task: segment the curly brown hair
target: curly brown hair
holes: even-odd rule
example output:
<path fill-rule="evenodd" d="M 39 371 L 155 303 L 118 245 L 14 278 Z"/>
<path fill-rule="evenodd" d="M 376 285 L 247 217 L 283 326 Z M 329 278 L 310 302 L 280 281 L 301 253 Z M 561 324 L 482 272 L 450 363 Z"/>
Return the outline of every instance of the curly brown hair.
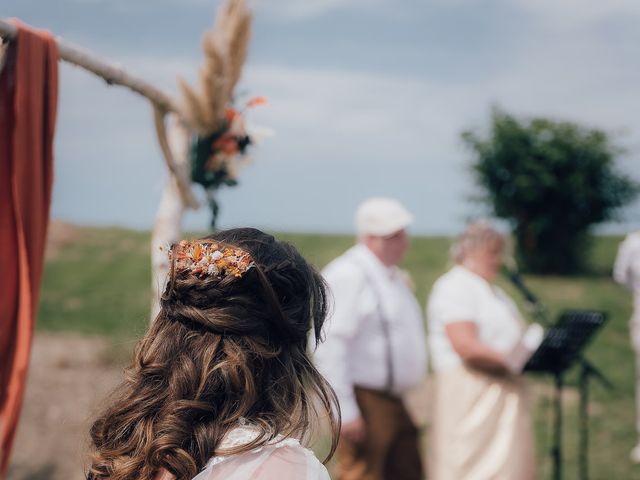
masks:
<path fill-rule="evenodd" d="M 188 271 L 172 268 L 161 302 L 161 311 L 136 348 L 133 363 L 125 372 L 125 380 L 116 391 L 114 402 L 95 421 L 90 431 L 93 449 L 87 479 L 132 480 L 151 479 L 164 468 L 180 480 L 188 480 L 195 476 L 216 453 L 225 434 L 245 419 L 261 432 L 253 442 L 223 453 L 236 454 L 264 445 L 278 435 L 307 437 L 313 421 L 320 416 L 319 405 L 328 417 L 333 435 L 329 459 L 335 450 L 339 428 L 339 409 L 335 393 L 310 360 L 309 340 L 317 345 L 327 312 L 327 288 L 321 276 L 292 246 L 256 229 L 243 228 L 219 232 L 206 239 L 249 252 L 256 265 L 238 278 L 233 276 L 197 278 Z"/>

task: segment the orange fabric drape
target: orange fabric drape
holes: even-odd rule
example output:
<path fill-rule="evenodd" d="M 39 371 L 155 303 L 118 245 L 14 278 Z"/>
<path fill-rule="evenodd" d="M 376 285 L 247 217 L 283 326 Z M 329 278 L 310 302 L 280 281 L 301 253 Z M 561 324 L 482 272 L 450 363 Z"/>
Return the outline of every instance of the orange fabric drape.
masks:
<path fill-rule="evenodd" d="M 53 37 L 46 32 L 33 30 L 15 19 L 18 30 L 17 37 L 9 44 L 5 65 L 0 75 L 0 479 L 5 477 L 24 393 L 42 272 L 53 179 L 53 146 L 58 90 L 58 49 Z"/>

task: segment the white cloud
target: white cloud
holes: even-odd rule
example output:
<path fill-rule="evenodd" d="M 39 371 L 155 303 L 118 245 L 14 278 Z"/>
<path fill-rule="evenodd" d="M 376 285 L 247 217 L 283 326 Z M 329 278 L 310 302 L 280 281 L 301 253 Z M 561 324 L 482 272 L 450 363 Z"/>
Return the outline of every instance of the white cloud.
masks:
<path fill-rule="evenodd" d="M 514 3 L 524 10 L 542 20 L 544 24 L 555 29 L 578 28 L 585 27 L 595 22 L 612 16 L 625 17 L 635 17 L 640 16 L 640 3 L 636 0 L 522 0 L 516 0 Z"/>
<path fill-rule="evenodd" d="M 484 80 L 446 82 L 427 77 L 374 73 L 335 68 L 301 67 L 285 64 L 249 63 L 241 85 L 253 95 L 266 95 L 271 103 L 250 112 L 252 122 L 274 128 L 278 134 L 255 150 L 256 162 L 246 171 L 239 189 L 226 191 L 223 215 L 246 224 L 276 225 L 282 228 L 342 228 L 350 222 L 349 208 L 359 197 L 380 188 L 389 188 L 419 207 L 428 209 L 429 219 L 418 226 L 421 231 L 452 230 L 460 221 L 458 212 L 466 210 L 464 197 L 470 193 L 470 177 L 463 172 L 469 158 L 460 146 L 459 133 L 465 128 L 487 125 L 490 104 L 496 102 L 511 113 L 566 118 L 613 131 L 628 130 L 623 143 L 634 148 L 623 166 L 640 180 L 640 122 L 634 113 L 640 110 L 640 97 L 636 93 L 640 73 L 631 48 L 625 49 L 585 30 L 570 30 L 613 13 L 637 14 L 631 3 L 614 0 L 612 10 L 589 4 L 579 17 L 552 26 L 559 29 L 548 36 L 537 33 L 478 77 Z M 57 140 L 62 162 L 58 186 L 57 212 L 77 212 L 84 207 L 83 218 L 117 218 L 118 214 L 149 223 L 164 168 L 155 144 L 148 107 L 130 92 L 111 92 L 86 74 L 63 75 L 62 126 Z M 142 57 L 132 54 L 117 59 L 131 71 L 173 93 L 177 92 L 175 76 L 179 73 L 192 80 L 197 72 L 200 53 L 194 50 L 192 57 Z M 100 176 L 101 185 L 118 184 L 120 197 L 109 210 L 79 205 L 76 200 L 64 197 L 81 183 L 89 194 L 98 189 L 90 183 Z M 306 16 L 355 5 L 359 0 L 321 2 L 311 1 L 306 7 L 294 7 L 303 1 L 288 0 L 258 7 L 292 18 L 290 8 L 306 8 Z M 542 0 L 542 6 L 520 0 L 521 7 L 550 23 L 569 13 L 564 7 Z M 338 209 L 345 214 L 340 222 L 325 212 Z M 309 196 L 304 202 L 290 202 L 290 195 Z M 325 187 L 335 185 L 328 200 Z M 132 198 L 146 198 L 133 207 Z M 311 216 L 301 210 L 326 213 Z M 349 188 L 358 180 L 357 192 Z M 91 161 L 103 162 L 96 168 Z M 440 208 L 421 207 L 437 204 Z M 121 172 L 131 172 L 131 179 Z"/>
<path fill-rule="evenodd" d="M 265 14 L 269 16 L 286 20 L 297 20 L 308 19 L 347 9 L 371 8 L 385 3 L 385 0 L 254 0 L 247 3 L 259 15 Z M 200 7 L 211 7 L 212 12 L 223 3 L 222 0 L 138 0 L 133 2 L 129 0 L 70 0 L 81 5 L 91 5 L 108 3 L 115 9 L 122 12 L 130 11 L 136 12 L 143 6 L 153 7 L 163 3 L 167 4 L 190 5 Z"/>
<path fill-rule="evenodd" d="M 417 78 L 331 69 L 307 69 L 278 65 L 253 65 L 246 70 L 245 83 L 251 85 L 252 89 L 271 97 L 272 102 L 263 113 L 296 128 L 306 128 L 311 131 L 342 132 L 350 134 L 378 136 L 393 132 L 393 136 L 409 137 L 417 130 L 425 130 L 438 134 L 450 130 L 455 115 L 460 114 L 471 92 L 462 87 L 431 83 Z"/>
<path fill-rule="evenodd" d="M 254 5 L 258 14 L 264 13 L 273 16 L 291 20 L 307 19 L 346 9 L 371 8 L 379 4 L 384 3 L 384 0 L 255 0 Z"/>

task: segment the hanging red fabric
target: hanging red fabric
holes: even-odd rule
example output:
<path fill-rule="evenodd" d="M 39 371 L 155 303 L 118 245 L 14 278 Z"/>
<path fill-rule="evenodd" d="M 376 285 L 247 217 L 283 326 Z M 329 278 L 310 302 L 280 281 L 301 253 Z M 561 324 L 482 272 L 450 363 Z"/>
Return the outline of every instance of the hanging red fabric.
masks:
<path fill-rule="evenodd" d="M 34 326 L 36 317 L 53 181 L 53 147 L 58 91 L 58 50 L 54 38 L 47 32 L 34 30 L 14 19 L 18 34 L 10 43 L 6 54 L 5 65 L 0 74 L 0 478 L 5 478 L 25 389 Z"/>

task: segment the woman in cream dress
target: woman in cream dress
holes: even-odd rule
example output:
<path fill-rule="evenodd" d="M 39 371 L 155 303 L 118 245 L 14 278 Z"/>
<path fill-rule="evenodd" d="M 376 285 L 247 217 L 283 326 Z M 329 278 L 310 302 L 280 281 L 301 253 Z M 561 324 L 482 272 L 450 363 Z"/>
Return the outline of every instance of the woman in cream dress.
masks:
<path fill-rule="evenodd" d="M 452 251 L 456 265 L 435 282 L 428 303 L 429 344 L 435 376 L 433 424 L 431 430 L 430 480 L 527 480 L 535 478 L 533 438 L 527 393 L 523 376 L 510 374 L 505 357 L 520 340 L 525 326 L 515 305 L 502 289 L 492 284 L 499 271 L 506 240 L 495 230 L 484 223 L 470 225 L 457 241 Z"/>

